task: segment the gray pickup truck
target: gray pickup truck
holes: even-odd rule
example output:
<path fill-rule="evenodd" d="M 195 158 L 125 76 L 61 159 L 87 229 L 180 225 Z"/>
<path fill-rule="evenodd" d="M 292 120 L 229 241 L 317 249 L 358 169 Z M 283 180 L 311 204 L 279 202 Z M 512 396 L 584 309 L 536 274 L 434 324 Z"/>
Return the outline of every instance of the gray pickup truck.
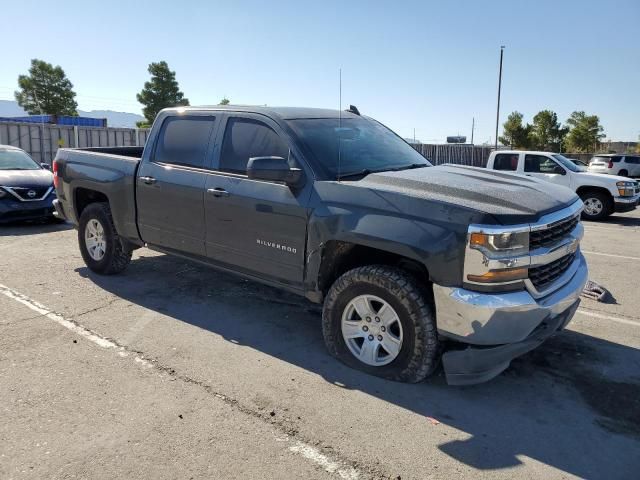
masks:
<path fill-rule="evenodd" d="M 441 360 L 449 384 L 471 384 L 488 380 L 506 369 L 514 358 L 533 349 L 571 321 L 587 278 L 587 267 L 579 246 L 584 231 L 579 218 L 583 205 L 575 193 L 563 187 L 502 172 L 462 166 L 434 166 L 394 133 L 373 119 L 361 115 L 354 106 L 345 112 L 324 109 L 241 107 L 163 109 L 155 121 L 145 148 L 60 149 L 53 164 L 57 215 L 76 224 L 82 258 L 93 272 L 110 275 L 126 269 L 134 249 L 144 247 L 193 260 L 295 293 L 323 305 L 322 330 L 329 353 L 351 366 L 394 381 L 419 382 L 434 372 Z"/>

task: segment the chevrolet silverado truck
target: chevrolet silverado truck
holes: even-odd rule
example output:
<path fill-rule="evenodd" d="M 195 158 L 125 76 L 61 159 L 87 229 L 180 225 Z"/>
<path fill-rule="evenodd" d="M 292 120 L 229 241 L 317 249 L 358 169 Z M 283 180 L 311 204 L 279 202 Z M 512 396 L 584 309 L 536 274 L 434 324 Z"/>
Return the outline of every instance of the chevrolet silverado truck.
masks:
<path fill-rule="evenodd" d="M 433 373 L 441 361 L 449 384 L 473 384 L 493 378 L 509 366 L 512 359 L 535 348 L 571 321 L 589 272 L 580 248 L 582 201 L 570 189 L 509 173 L 462 166 L 434 166 L 387 127 L 351 108 L 347 111 L 299 108 L 231 107 L 164 109 L 156 118 L 145 147 L 59 149 L 53 168 L 58 197 L 55 203 L 57 214 L 77 226 L 80 251 L 88 268 L 99 274 L 118 274 L 130 263 L 133 249 L 143 247 L 192 260 L 303 296 L 323 306 L 322 331 L 329 352 L 348 365 L 386 379 L 417 383 Z"/>
<path fill-rule="evenodd" d="M 571 160 L 557 153 L 530 151 L 502 150 L 490 153 L 486 168 L 506 172 L 512 172 L 565 186 L 575 191 L 584 202 L 582 217 L 587 220 L 600 220 L 609 216 L 615 212 L 621 213 L 634 210 L 640 202 L 640 186 L 638 182 L 625 177 L 588 172 L 585 168 L 577 165 Z"/>

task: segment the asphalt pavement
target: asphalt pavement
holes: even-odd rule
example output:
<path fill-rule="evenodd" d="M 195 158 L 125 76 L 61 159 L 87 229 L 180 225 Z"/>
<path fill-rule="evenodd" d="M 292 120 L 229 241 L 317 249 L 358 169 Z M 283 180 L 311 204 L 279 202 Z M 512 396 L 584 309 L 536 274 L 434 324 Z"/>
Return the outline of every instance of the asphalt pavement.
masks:
<path fill-rule="evenodd" d="M 140 249 L 123 275 L 97 277 L 84 266 L 77 246 L 76 233 L 69 225 L 31 224 L 0 226 L 0 464 L 0 478 L 434 478 L 637 478 L 640 464 L 640 214 L 640 210 L 597 223 L 586 223 L 582 247 L 590 267 L 590 278 L 611 291 L 610 304 L 585 299 L 568 328 L 531 353 L 515 361 L 505 373 L 485 384 L 467 387 L 447 387 L 441 371 L 427 382 L 411 386 L 377 379 L 345 367 L 327 354 L 322 341 L 319 308 L 297 297 L 176 258 Z"/>

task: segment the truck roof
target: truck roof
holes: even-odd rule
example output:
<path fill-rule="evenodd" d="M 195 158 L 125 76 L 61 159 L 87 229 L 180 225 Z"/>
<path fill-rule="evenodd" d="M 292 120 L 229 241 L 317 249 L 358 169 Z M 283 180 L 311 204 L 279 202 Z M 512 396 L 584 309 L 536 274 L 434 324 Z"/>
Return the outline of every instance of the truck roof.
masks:
<path fill-rule="evenodd" d="M 524 153 L 528 154 L 545 155 L 556 154 L 556 152 L 540 151 L 518 150 L 496 150 L 491 153 L 500 154 L 517 154 Z"/>
<path fill-rule="evenodd" d="M 175 107 L 162 110 L 165 112 L 213 111 L 243 112 L 252 113 L 257 113 L 283 120 L 302 119 L 333 118 L 358 118 L 359 116 L 350 112 L 331 109 L 300 107 L 273 107 L 261 106 L 239 105 L 228 105 L 224 106 L 218 105 L 214 106 L 199 106 Z"/>

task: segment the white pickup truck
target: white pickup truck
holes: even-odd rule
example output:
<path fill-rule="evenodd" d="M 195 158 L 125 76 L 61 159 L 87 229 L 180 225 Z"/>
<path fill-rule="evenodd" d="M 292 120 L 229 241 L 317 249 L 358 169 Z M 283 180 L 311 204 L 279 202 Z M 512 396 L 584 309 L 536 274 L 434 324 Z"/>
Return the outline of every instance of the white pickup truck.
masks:
<path fill-rule="evenodd" d="M 585 168 L 575 165 L 572 161 L 560 154 L 547 152 L 507 150 L 500 150 L 491 153 L 486 168 L 525 175 L 568 187 L 577 193 L 584 202 L 583 218 L 590 220 L 600 220 L 616 212 L 627 212 L 635 209 L 640 200 L 640 184 L 628 178 L 618 176 L 589 173 Z"/>

